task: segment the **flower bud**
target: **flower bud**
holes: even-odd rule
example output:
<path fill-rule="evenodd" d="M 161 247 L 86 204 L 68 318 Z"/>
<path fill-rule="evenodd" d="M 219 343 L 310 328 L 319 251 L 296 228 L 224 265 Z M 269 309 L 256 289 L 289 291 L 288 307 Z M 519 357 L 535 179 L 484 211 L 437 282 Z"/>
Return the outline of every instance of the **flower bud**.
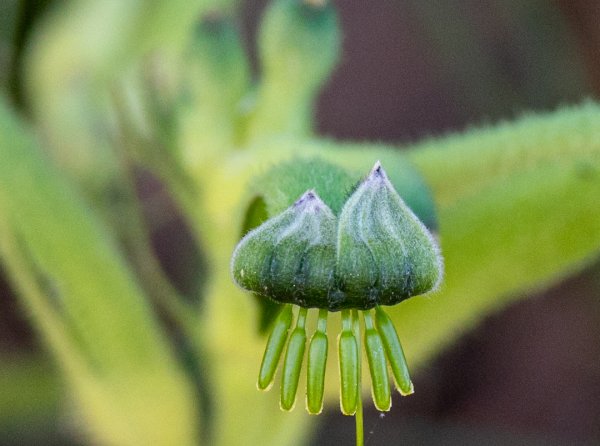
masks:
<path fill-rule="evenodd" d="M 328 311 L 341 311 L 342 329 L 338 338 L 338 358 L 340 382 L 340 408 L 345 415 L 353 415 L 359 410 L 361 377 L 359 309 L 362 313 L 365 325 L 364 344 L 371 376 L 373 401 L 378 410 L 387 411 L 391 405 L 388 369 L 389 363 L 397 387 L 402 395 L 412 394 L 413 387 L 400 341 L 391 321 L 379 305 L 393 305 L 412 296 L 426 293 L 436 288 L 441 280 L 443 267 L 438 248 L 428 230 L 402 200 L 390 182 L 378 161 L 368 177 L 358 185 L 340 210 L 338 218 L 313 190 L 306 191 L 300 199 L 282 213 L 270 219 L 246 235 L 233 253 L 231 268 L 235 282 L 242 287 L 282 303 L 292 303 L 300 306 L 296 326 L 288 340 L 287 336 L 291 321 L 291 306 L 285 307 L 274 326 L 265 351 L 258 381 L 259 389 L 269 389 L 284 345 L 288 341 L 282 372 L 280 403 L 282 409 L 290 410 L 294 407 L 307 339 L 305 323 L 309 307 L 320 308 L 316 332 L 310 342 L 308 355 L 306 405 L 309 414 L 320 413 L 322 406 L 328 343 L 326 329 Z M 375 320 L 369 310 L 376 307 Z"/>
<path fill-rule="evenodd" d="M 412 296 L 423 294 L 436 288 L 442 277 L 442 265 L 437 246 L 427 229 L 406 205 L 392 186 L 378 161 L 368 177 L 359 186 L 345 204 L 339 217 L 337 246 L 336 283 L 345 299 L 339 304 L 345 308 L 367 309 L 379 305 L 393 305 Z"/>
<path fill-rule="evenodd" d="M 317 195 L 314 191 L 307 191 L 301 198 L 285 211 L 247 234 L 235 250 L 232 259 L 232 271 L 235 282 L 243 288 L 262 294 L 282 303 L 294 303 L 301 306 L 327 308 L 327 298 L 329 290 L 333 287 L 333 269 L 335 262 L 335 244 L 336 218 L 330 209 Z"/>

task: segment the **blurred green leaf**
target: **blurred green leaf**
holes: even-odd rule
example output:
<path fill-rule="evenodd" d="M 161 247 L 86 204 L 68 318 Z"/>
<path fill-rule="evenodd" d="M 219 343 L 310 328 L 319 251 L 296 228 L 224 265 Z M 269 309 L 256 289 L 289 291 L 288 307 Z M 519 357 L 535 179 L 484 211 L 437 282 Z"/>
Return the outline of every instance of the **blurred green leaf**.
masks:
<path fill-rule="evenodd" d="M 35 141 L 4 103 L 0 103 L 0 205 L 2 213 L 3 260 L 22 267 L 12 269 L 13 278 L 26 293 L 23 297 L 38 308 L 33 314 L 37 319 L 49 317 L 61 319 L 63 333 L 49 339 L 51 343 L 60 335 L 64 344 L 60 351 L 62 359 L 73 363 L 66 370 L 77 391 L 78 403 L 90 421 L 89 426 L 96 437 L 113 444 L 193 444 L 196 434 L 195 409 L 189 385 L 175 361 L 142 293 L 115 247 L 114 241 L 89 207 L 42 153 Z M 55 301 L 43 302 L 53 296 L 40 297 L 31 284 L 44 277 L 41 293 L 52 289 Z M 161 401 L 161 410 L 150 410 L 145 406 L 153 401 Z M 51 334 L 44 330 L 45 325 L 41 323 L 42 335 Z M 12 243 L 12 249 L 7 249 L 7 243 Z"/>
<path fill-rule="evenodd" d="M 16 50 L 16 37 L 18 28 L 19 8 L 21 2 L 18 0 L 0 1 L 0 91 L 4 92 L 4 90 L 10 88 L 9 84 L 11 79 Z"/>
<path fill-rule="evenodd" d="M 261 24 L 258 42 L 261 66 L 261 78 L 257 87 L 256 104 L 249 121 L 248 134 L 249 139 L 260 139 L 273 134 L 286 134 L 290 136 L 301 137 L 308 136 L 312 131 L 315 97 L 330 75 L 340 55 L 341 37 L 336 9 L 331 1 L 275 0 L 268 7 Z"/>
<path fill-rule="evenodd" d="M 164 2 L 133 0 L 110 2 L 79 1 L 58 3 L 30 40 L 25 72 L 32 115 L 28 126 L 0 101 L 0 256 L 42 340 L 55 355 L 93 443 L 122 445 L 196 445 L 199 423 L 211 444 L 299 444 L 306 440 L 312 420 L 299 406 L 292 414 L 279 412 L 277 391 L 261 395 L 254 386 L 265 341 L 256 328 L 267 319 L 253 299 L 233 286 L 229 272 L 230 256 L 241 234 L 275 208 L 283 208 L 312 185 L 315 175 L 326 183 L 328 163 L 357 180 L 380 159 L 399 193 L 430 228 L 439 230 L 447 267 L 445 287 L 436 295 L 415 298 L 390 309 L 411 365 L 421 365 L 483 318 L 532 289 L 545 286 L 586 265 L 600 251 L 600 216 L 596 202 L 600 192 L 600 108 L 590 104 L 418 144 L 405 155 L 388 146 L 311 139 L 314 101 L 340 54 L 338 19 L 331 3 L 276 0 L 268 9 L 259 36 L 261 71 L 252 97 L 248 64 L 231 17 L 231 1 Z M 149 302 L 148 295 L 171 293 L 167 282 L 144 280 L 161 268 L 145 268 L 139 257 L 154 255 L 146 244 L 132 255 L 123 239 L 145 237 L 141 218 L 126 218 L 136 205 L 131 166 L 141 162 L 167 185 L 209 260 L 204 306 L 195 314 L 188 306 L 173 310 L 186 320 L 183 343 L 202 365 L 202 405 Z M 476 47 L 475 56 L 486 63 L 461 68 L 481 91 L 493 92 L 506 109 L 507 81 L 472 73 L 489 73 L 485 52 Z M 338 398 L 336 355 L 330 354 L 325 390 L 330 405 Z M 159 73 L 148 57 L 154 50 L 174 79 L 149 86 L 146 79 Z M 328 180 L 339 205 L 352 185 L 338 176 Z M 461 30 L 453 40 L 440 40 L 461 53 L 467 48 L 471 30 Z M 209 10 L 213 13 L 192 35 L 193 23 Z M 182 87 L 187 104 L 177 103 L 174 84 Z M 174 60 L 192 38 L 182 65 Z M 333 316 L 330 331 L 339 331 L 339 317 Z M 303 172 L 310 160 L 319 160 L 313 171 Z M 160 92 L 170 89 L 170 97 L 162 104 Z"/>
<path fill-rule="evenodd" d="M 47 359 L 31 355 L 5 355 L 0 358 L 0 390 L 0 431 L 4 431 L 20 424 L 32 424 L 41 423 L 55 416 L 60 404 L 59 378 Z"/>
<path fill-rule="evenodd" d="M 515 299 L 525 297 L 529 291 L 552 284 L 589 264 L 600 254 L 600 209 L 597 204 L 600 194 L 600 107 L 593 103 L 578 107 L 568 107 L 548 115 L 527 116 L 517 122 L 417 145 L 410 155 L 431 185 L 439 205 L 441 247 L 446 262 L 446 276 L 442 291 L 429 297 L 412 299 L 391 310 L 400 333 L 405 342 L 409 362 L 419 364 L 473 326 L 490 312 L 499 310 Z"/>

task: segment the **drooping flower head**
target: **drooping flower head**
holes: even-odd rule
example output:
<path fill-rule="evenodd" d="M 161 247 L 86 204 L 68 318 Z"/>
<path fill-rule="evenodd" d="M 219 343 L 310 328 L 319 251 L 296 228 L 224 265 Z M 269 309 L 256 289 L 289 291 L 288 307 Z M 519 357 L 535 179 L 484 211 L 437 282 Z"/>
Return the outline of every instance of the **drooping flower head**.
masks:
<path fill-rule="evenodd" d="M 342 330 L 338 339 L 342 412 L 351 416 L 356 410 L 360 393 L 360 361 L 358 313 L 362 314 L 365 328 L 364 343 L 371 375 L 374 403 L 379 410 L 389 410 L 391 403 L 388 374 L 389 363 L 396 386 L 403 395 L 411 394 L 413 390 L 401 345 L 391 320 L 382 308 L 434 290 L 440 283 L 443 273 L 443 266 L 439 250 L 431 234 L 400 197 L 389 180 L 381 164 L 377 162 L 369 174 L 350 195 L 337 216 L 319 196 L 317 190 L 308 190 L 291 206 L 247 234 L 239 243 L 232 256 L 231 267 L 234 281 L 241 287 L 285 305 L 274 324 L 262 362 L 258 383 L 259 389 L 268 389 L 271 385 L 281 355 L 286 344 L 281 383 L 281 407 L 286 410 L 293 409 L 307 339 L 305 325 L 309 308 L 319 309 L 317 328 L 309 343 L 307 374 L 307 409 L 309 413 L 319 413 L 322 408 L 325 368 L 328 346 L 326 329 L 328 312 L 342 311 Z M 293 307 L 298 307 L 295 326 L 292 331 Z"/>

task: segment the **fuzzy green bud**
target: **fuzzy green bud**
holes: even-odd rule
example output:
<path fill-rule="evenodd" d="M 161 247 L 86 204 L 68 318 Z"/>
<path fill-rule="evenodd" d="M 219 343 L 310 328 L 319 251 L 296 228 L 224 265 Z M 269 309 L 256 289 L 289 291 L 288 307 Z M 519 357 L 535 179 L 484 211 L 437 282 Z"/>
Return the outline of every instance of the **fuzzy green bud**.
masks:
<path fill-rule="evenodd" d="M 393 305 L 412 296 L 423 294 L 436 288 L 442 278 L 442 263 L 436 243 L 426 228 L 401 199 L 378 161 L 365 181 L 361 182 L 342 207 L 338 219 L 314 191 L 308 191 L 295 203 L 281 214 L 269 220 L 245 236 L 234 252 L 231 266 L 234 279 L 238 285 L 281 303 L 291 303 L 304 307 L 324 308 L 333 311 L 344 309 L 367 310 L 379 305 Z"/>
<path fill-rule="evenodd" d="M 437 287 L 442 277 L 442 265 L 437 246 L 426 228 L 402 200 L 388 179 L 386 174 L 378 161 L 369 175 L 346 202 L 339 217 L 336 264 L 336 282 L 345 298 L 346 304 L 351 304 L 354 308 L 367 309 L 379 305 L 394 305 L 411 296 L 423 294 Z"/>
<path fill-rule="evenodd" d="M 329 207 L 320 199 L 314 191 L 307 191 L 301 198 L 280 215 L 269 220 L 251 232 L 240 242 L 232 257 L 232 268 L 234 280 L 242 287 L 281 302 L 294 303 L 304 307 L 319 307 L 326 308 L 328 292 L 333 286 L 333 276 L 331 268 L 334 263 L 336 219 Z"/>

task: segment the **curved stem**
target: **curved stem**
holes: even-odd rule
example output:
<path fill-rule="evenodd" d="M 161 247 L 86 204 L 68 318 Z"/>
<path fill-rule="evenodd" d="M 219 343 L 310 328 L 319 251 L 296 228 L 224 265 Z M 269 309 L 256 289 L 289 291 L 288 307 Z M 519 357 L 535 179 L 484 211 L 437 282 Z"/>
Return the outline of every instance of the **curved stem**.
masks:
<path fill-rule="evenodd" d="M 60 360 L 60 364 L 67 372 L 70 378 L 77 376 L 83 376 L 87 374 L 85 359 L 77 349 L 62 317 L 51 304 L 48 299 L 45 291 L 36 277 L 39 273 L 28 260 L 23 248 L 19 247 L 19 243 L 9 224 L 4 220 L 0 218 L 0 262 L 7 276 L 15 290 L 20 293 L 23 301 L 36 324 L 42 338 Z"/>
<path fill-rule="evenodd" d="M 362 363 L 360 342 L 359 341 L 358 356 L 358 394 L 355 417 L 356 442 L 356 446 L 364 446 L 363 410 L 362 397 Z M 360 328 L 358 314 L 358 310 L 352 310 L 353 326 L 356 339 L 360 341 Z"/>

